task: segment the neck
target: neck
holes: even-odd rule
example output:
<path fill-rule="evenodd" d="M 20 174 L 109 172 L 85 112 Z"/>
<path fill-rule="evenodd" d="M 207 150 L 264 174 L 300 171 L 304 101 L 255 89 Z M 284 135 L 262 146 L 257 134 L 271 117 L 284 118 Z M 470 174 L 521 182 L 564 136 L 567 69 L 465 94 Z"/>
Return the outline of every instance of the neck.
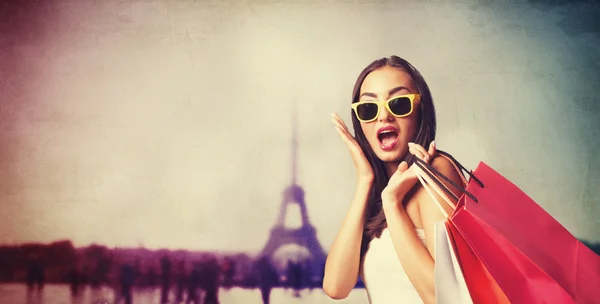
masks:
<path fill-rule="evenodd" d="M 397 170 L 400 163 L 401 162 L 388 162 L 386 163 L 385 163 L 387 174 L 388 172 L 388 177 L 391 177 Z"/>

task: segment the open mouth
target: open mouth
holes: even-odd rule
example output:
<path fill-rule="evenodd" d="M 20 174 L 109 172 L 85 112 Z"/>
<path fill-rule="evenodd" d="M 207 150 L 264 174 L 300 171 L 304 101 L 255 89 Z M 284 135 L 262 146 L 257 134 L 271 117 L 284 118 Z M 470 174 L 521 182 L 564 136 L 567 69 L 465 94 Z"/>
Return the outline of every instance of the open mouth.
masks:
<path fill-rule="evenodd" d="M 380 143 L 380 147 L 384 150 L 390 150 L 394 148 L 398 141 L 398 137 L 399 133 L 397 131 L 393 130 L 385 130 L 378 133 L 377 137 Z"/>

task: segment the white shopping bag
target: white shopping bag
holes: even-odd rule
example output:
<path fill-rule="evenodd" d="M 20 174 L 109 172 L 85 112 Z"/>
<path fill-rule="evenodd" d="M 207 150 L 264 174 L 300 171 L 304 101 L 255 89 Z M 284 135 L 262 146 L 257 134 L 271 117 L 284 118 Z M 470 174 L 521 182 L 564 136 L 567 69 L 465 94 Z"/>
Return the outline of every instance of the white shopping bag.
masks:
<path fill-rule="evenodd" d="M 435 282 L 436 304 L 473 304 L 460 267 L 452 247 L 451 241 L 446 230 L 445 221 L 435 222 L 435 243 L 434 247 L 436 259 L 435 264 Z"/>

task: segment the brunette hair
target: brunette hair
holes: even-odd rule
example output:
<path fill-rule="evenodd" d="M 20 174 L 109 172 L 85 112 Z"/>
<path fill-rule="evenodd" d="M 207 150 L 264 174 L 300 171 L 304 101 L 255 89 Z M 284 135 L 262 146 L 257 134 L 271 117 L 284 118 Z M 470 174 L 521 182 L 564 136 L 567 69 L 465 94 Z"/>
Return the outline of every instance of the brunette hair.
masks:
<path fill-rule="evenodd" d="M 352 95 L 352 104 L 359 101 L 361 87 L 363 82 L 367 75 L 373 71 L 386 66 L 397 68 L 409 74 L 411 77 L 421 97 L 419 117 L 420 126 L 413 142 L 427 148 L 435 138 L 436 132 L 436 123 L 435 110 L 432 97 L 428 86 L 420 72 L 407 61 L 397 56 L 390 56 L 392 57 L 378 59 L 367 66 L 359 75 L 354 87 Z M 366 249 L 369 242 L 375 237 L 380 237 L 382 231 L 387 225 L 381 202 L 381 193 L 388 183 L 389 177 L 384 162 L 379 159 L 370 146 L 363 132 L 360 122 L 352 110 L 351 117 L 356 140 L 366 157 L 374 171 L 374 180 L 368 200 L 367 218 L 365 224 L 361 249 L 361 256 Z M 414 162 L 414 156 L 409 153 L 402 159 L 407 162 L 409 166 Z"/>

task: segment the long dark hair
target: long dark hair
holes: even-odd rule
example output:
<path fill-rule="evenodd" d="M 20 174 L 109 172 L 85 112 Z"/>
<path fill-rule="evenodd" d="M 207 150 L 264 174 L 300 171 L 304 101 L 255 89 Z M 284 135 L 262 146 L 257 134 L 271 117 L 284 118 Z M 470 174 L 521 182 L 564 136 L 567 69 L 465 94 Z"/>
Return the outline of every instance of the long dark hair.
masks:
<path fill-rule="evenodd" d="M 427 149 L 432 141 L 435 139 L 436 131 L 436 123 L 435 110 L 432 97 L 428 86 L 420 72 L 407 61 L 397 56 L 390 56 L 392 57 L 378 59 L 366 67 L 359 75 L 354 87 L 352 97 L 352 104 L 359 101 L 361 87 L 364 80 L 369 73 L 385 66 L 389 66 L 397 68 L 409 74 L 411 77 L 421 97 L 419 117 L 420 126 L 413 142 L 419 144 Z M 370 146 L 363 132 L 361 125 L 353 110 L 351 116 L 356 139 L 358 143 L 374 171 L 374 181 L 368 201 L 367 217 L 364 229 L 362 247 L 361 253 L 363 253 L 370 240 L 381 235 L 382 231 L 387 225 L 381 202 L 381 193 L 389 181 L 389 177 L 386 168 L 385 163 L 378 158 Z M 408 152 L 403 160 L 407 162 L 409 166 L 414 162 L 414 156 Z"/>

